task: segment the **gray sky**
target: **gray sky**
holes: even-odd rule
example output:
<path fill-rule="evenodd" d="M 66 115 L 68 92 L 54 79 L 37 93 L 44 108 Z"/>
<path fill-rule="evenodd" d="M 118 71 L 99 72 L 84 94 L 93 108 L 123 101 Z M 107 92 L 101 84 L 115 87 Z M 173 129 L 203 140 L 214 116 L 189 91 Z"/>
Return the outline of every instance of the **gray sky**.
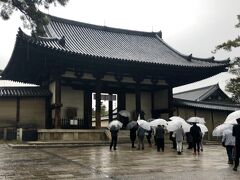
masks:
<path fill-rule="evenodd" d="M 93 24 L 102 25 L 119 28 L 144 31 L 157 31 L 162 30 L 163 34 L 163 39 L 171 46 L 182 53 L 187 54 L 193 54 L 193 56 L 202 57 L 208 57 L 213 56 L 211 52 L 216 45 L 229 39 L 236 38 L 240 30 L 233 27 L 237 22 L 236 14 L 240 14 L 240 0 L 71 0 L 66 7 L 62 7 L 58 6 L 50 9 L 47 13 L 57 16 L 65 18 Z M 0 37 L 1 41 L 0 46 L 0 69 L 3 69 L 7 64 L 11 55 L 15 41 L 17 30 L 22 24 L 17 12 L 9 21 L 0 20 Z M 231 52 L 220 51 L 214 55 L 219 60 L 231 57 L 240 56 L 236 49 Z"/>

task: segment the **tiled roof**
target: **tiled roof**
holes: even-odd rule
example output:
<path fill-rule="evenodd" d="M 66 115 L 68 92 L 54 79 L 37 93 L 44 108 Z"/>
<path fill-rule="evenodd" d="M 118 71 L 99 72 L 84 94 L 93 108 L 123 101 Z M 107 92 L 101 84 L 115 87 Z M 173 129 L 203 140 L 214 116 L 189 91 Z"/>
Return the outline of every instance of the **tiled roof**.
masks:
<path fill-rule="evenodd" d="M 175 106 L 188 107 L 192 107 L 206 109 L 218 110 L 227 111 L 235 111 L 240 109 L 240 105 L 224 104 L 208 102 L 191 101 L 187 100 L 179 99 L 174 98 L 174 104 Z"/>
<path fill-rule="evenodd" d="M 172 48 L 164 42 L 159 33 L 134 31 L 107 27 L 103 26 L 99 26 L 78 22 L 50 16 L 50 23 L 45 28 L 47 37 L 43 38 L 33 38 L 24 34 L 20 31 L 17 38 L 24 38 L 28 40 L 28 42 L 43 47 L 59 51 L 67 52 L 73 54 L 103 58 L 110 60 L 122 60 L 136 62 L 148 63 L 179 66 L 196 67 L 220 67 L 228 65 L 228 61 L 214 61 L 213 57 L 205 59 L 184 55 Z"/>
<path fill-rule="evenodd" d="M 38 87 L 0 87 L 0 97 L 34 97 L 42 97 L 51 96 L 51 94 L 49 90 L 40 88 Z"/>
<path fill-rule="evenodd" d="M 175 93 L 173 96 L 174 98 L 188 100 L 195 101 L 199 101 L 203 100 L 214 92 L 218 89 L 220 89 L 218 85 L 217 84 L 215 85 L 210 86 L 197 89 L 187 91 L 179 93 Z"/>

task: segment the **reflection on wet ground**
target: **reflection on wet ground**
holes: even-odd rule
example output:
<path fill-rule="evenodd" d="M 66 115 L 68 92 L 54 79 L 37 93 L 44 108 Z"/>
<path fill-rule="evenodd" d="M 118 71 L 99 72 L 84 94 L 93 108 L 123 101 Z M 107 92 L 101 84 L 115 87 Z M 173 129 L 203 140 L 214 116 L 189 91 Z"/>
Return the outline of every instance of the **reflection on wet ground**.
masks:
<path fill-rule="evenodd" d="M 228 179 L 240 179 L 240 167 L 238 172 L 233 172 L 232 167 L 227 164 L 227 156 L 224 148 L 216 145 L 206 145 L 203 152 L 198 156 L 192 155 L 192 151 L 185 149 L 182 155 L 179 155 L 167 146 L 165 152 L 157 152 L 155 148 L 146 147 L 142 152 L 131 148 L 129 144 L 120 144 L 117 151 L 109 151 L 109 147 L 105 146 L 92 147 L 70 148 L 19 149 L 11 149 L 5 144 L 0 144 L 0 179 L 168 179 L 182 179 L 186 180 L 191 179 L 197 180 L 198 179 L 215 180 Z"/>

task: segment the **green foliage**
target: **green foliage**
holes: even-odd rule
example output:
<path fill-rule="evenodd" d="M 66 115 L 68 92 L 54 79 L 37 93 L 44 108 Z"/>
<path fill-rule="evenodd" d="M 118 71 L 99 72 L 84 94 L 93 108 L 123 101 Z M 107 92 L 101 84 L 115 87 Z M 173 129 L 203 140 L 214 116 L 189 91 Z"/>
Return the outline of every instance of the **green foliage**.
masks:
<path fill-rule="evenodd" d="M 107 112 L 106 107 L 101 101 L 101 117 L 103 117 L 108 115 L 108 110 Z M 95 117 L 95 115 L 96 111 L 92 108 L 92 116 Z"/>
<path fill-rule="evenodd" d="M 48 24 L 49 22 L 48 17 L 38 9 L 41 7 L 48 9 L 51 4 L 57 5 L 58 4 L 65 6 L 66 4 L 69 0 L 0 0 L 0 15 L 4 20 L 8 20 L 13 13 L 15 11 L 19 11 L 23 14 L 20 17 L 23 22 L 24 29 L 25 28 L 27 28 L 32 30 L 32 34 L 43 35 L 44 35 L 44 30 L 43 26 Z"/>
<path fill-rule="evenodd" d="M 216 52 L 218 50 L 223 49 L 229 51 L 231 51 L 233 47 L 234 48 L 239 47 L 240 45 L 240 38 L 239 36 L 237 37 L 233 40 L 228 40 L 228 41 L 221 44 L 215 47 L 217 48 L 213 51 Z M 238 23 L 234 26 L 237 28 L 239 28 L 240 26 L 240 15 L 237 15 Z"/>
<path fill-rule="evenodd" d="M 236 57 L 232 63 L 229 67 L 229 72 L 234 73 L 232 74 L 236 75 L 236 78 L 230 79 L 230 81 L 226 86 L 226 90 L 231 93 L 232 93 L 232 100 L 237 103 L 240 103 L 240 57 Z M 215 50 L 213 51 L 215 52 L 218 50 L 222 49 L 227 51 L 231 51 L 233 49 L 231 48 L 236 48 L 240 46 L 240 36 L 239 36 L 233 40 L 228 40 L 228 41 L 221 44 L 217 46 Z M 235 26 L 236 28 L 240 28 L 240 15 L 237 15 L 238 22 Z"/>

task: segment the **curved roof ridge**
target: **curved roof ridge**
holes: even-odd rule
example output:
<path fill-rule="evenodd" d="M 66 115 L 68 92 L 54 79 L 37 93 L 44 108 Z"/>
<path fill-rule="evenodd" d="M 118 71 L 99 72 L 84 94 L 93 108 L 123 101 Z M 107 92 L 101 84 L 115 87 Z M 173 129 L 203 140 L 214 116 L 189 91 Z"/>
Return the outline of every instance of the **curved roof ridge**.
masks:
<path fill-rule="evenodd" d="M 22 37 L 27 39 L 36 41 L 37 40 L 52 41 L 59 41 L 62 39 L 58 37 L 50 37 L 36 36 L 34 37 L 27 34 L 20 28 L 18 30 L 17 37 Z"/>
<path fill-rule="evenodd" d="M 157 32 L 152 32 L 142 31 L 134 30 L 124 29 L 113 27 L 104 26 L 98 25 L 82 22 L 81 22 L 74 20 L 67 19 L 59 17 L 58 17 L 51 15 L 48 14 L 50 21 L 58 21 L 68 24 L 79 26 L 83 26 L 83 27 L 95 29 L 100 30 L 113 32 L 118 33 L 122 33 L 134 35 L 147 36 L 151 36 L 151 37 L 155 36 L 156 33 L 159 33 Z"/>
<path fill-rule="evenodd" d="M 220 64 L 224 63 L 228 63 L 230 61 L 229 57 L 228 59 L 215 61 L 215 57 L 214 56 L 207 58 L 201 58 L 193 56 L 191 55 L 193 54 L 187 55 L 186 55 L 180 52 L 171 46 L 166 43 L 161 37 L 159 37 L 157 33 L 155 33 L 156 37 L 165 45 L 173 51 L 182 57 L 190 61 L 191 59 L 201 61 L 216 63 L 220 63 Z"/>

